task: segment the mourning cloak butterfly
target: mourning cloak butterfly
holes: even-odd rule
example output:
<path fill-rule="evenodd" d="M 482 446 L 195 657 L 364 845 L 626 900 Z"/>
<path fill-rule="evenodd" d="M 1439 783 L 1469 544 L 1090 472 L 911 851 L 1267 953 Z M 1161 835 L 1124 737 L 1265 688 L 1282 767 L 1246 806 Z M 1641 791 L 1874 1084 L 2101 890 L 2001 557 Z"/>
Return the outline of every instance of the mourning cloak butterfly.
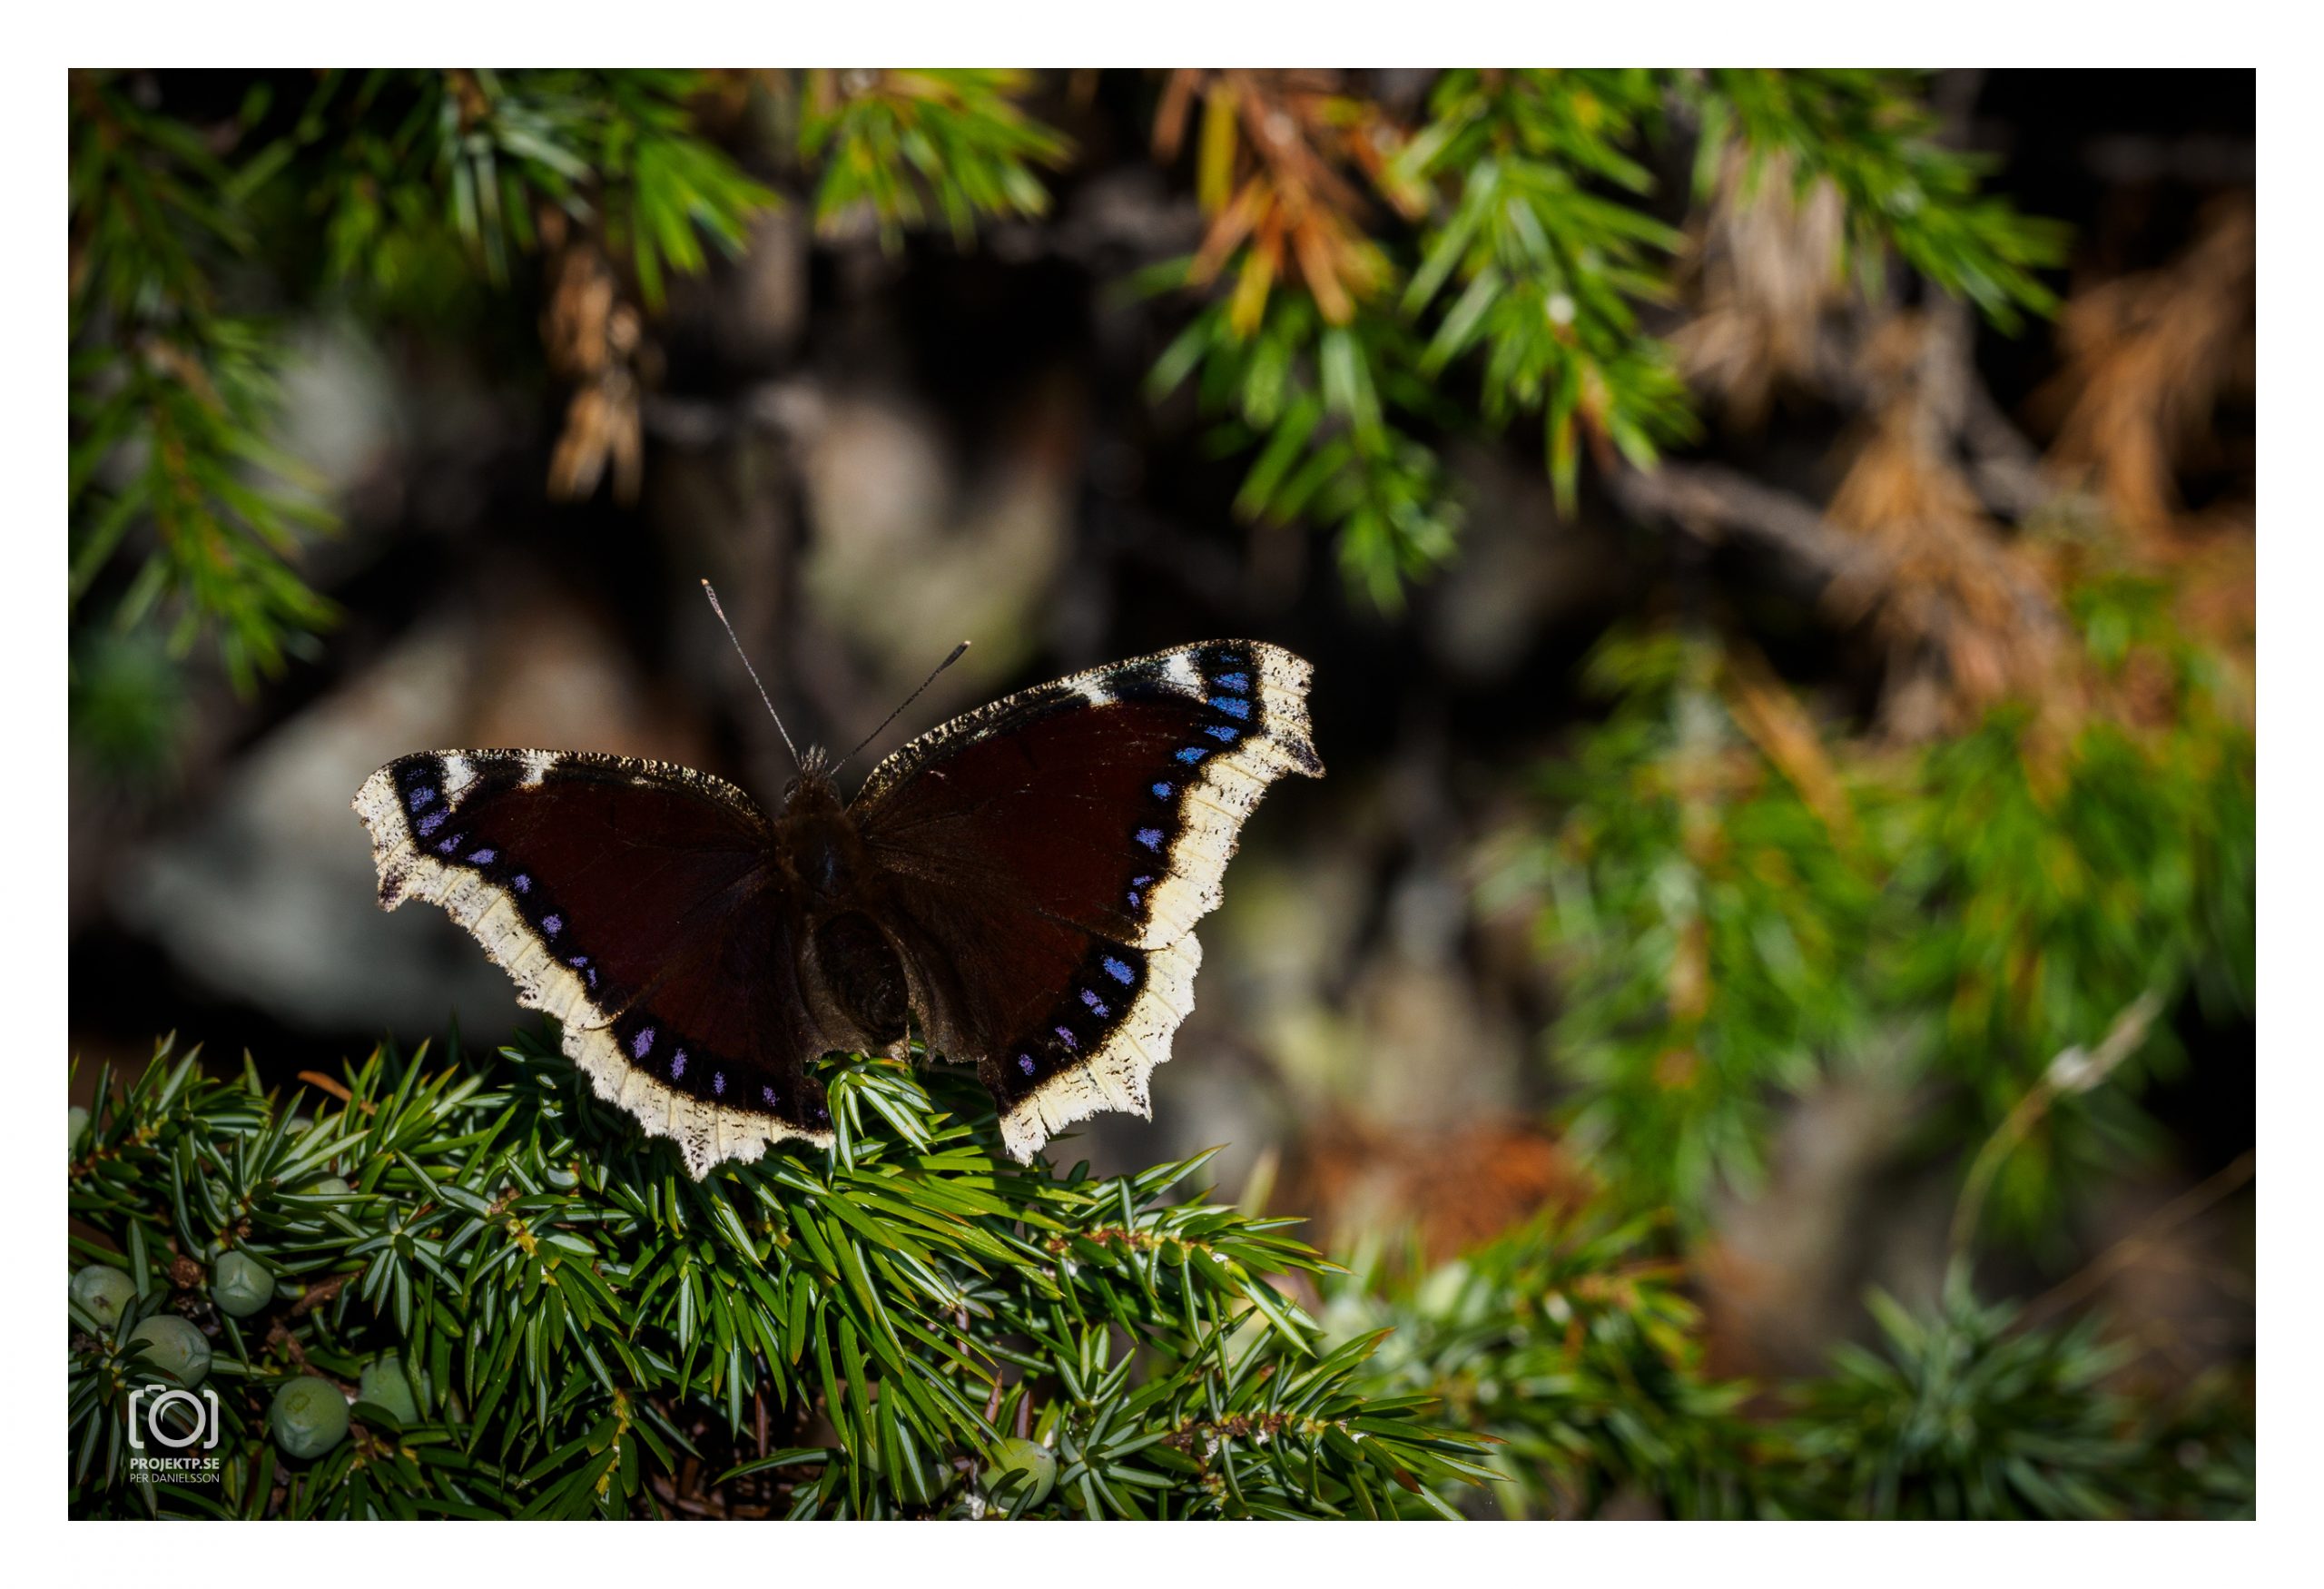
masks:
<path fill-rule="evenodd" d="M 516 981 L 519 1002 L 559 1021 L 565 1050 L 606 1098 L 676 1143 L 693 1176 L 792 1136 L 829 1146 L 832 1115 L 807 1062 L 824 1052 L 892 1048 L 915 1022 L 928 1049 L 974 1065 L 998 1103 L 1004 1145 L 1021 1162 L 1065 1125 L 1107 1109 L 1150 1114 L 1147 1081 L 1192 1004 L 1196 921 L 1215 907 L 1241 824 L 1272 782 L 1287 772 L 1320 776 L 1305 701 L 1310 665 L 1273 645 L 1232 639 L 1193 646 L 1088 671 L 1007 697 L 921 735 L 888 757 L 847 803 L 820 750 L 809 752 L 775 816 L 724 780 L 680 766 L 588 753 L 462 749 L 407 755 L 372 775 L 353 802 L 371 837 L 384 909 L 414 898 L 443 906 Z"/>

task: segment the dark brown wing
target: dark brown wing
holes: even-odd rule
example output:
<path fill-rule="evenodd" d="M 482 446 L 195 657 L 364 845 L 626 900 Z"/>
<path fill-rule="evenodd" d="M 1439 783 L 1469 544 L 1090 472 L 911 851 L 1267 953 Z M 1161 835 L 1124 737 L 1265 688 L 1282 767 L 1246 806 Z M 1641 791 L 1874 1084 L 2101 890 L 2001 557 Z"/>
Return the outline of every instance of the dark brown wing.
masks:
<path fill-rule="evenodd" d="M 831 1048 L 857 1046 L 857 1033 L 823 1031 L 800 985 L 799 916 L 779 884 L 767 820 L 739 789 L 691 769 L 603 755 L 515 750 L 466 750 L 409 755 L 373 774 L 353 803 L 370 834 L 385 909 L 412 897 L 443 906 L 516 981 L 519 1002 L 559 1021 L 566 1051 L 591 1078 L 596 1092 L 634 1114 L 650 1133 L 673 1138 L 697 1179 L 723 1158 L 756 1159 L 768 1142 L 796 1135 L 828 1146 L 831 1119 L 805 1061 Z"/>
<path fill-rule="evenodd" d="M 1206 643 L 1100 668 L 1013 696 L 917 738 L 879 766 L 852 809 L 870 855 L 883 875 L 883 915 L 931 1044 L 959 1061 L 974 1061 L 1001 1106 L 1004 1140 L 1021 1160 L 1062 1125 L 1105 1108 L 1147 1113 L 1147 1073 L 1167 1058 L 1173 1031 L 1192 1007 L 1191 982 L 1201 956 L 1191 929 L 1220 900 L 1220 880 L 1243 822 L 1274 780 L 1288 772 L 1320 776 L 1305 707 L 1308 664 L 1272 645 L 1236 640 Z"/>

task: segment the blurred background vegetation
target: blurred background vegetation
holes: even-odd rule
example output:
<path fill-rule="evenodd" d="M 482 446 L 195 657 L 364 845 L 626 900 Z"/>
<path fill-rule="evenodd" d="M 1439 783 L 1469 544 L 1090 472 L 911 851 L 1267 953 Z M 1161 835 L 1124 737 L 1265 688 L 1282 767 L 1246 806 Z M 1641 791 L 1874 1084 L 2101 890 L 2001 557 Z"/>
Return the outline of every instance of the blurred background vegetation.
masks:
<path fill-rule="evenodd" d="M 2253 83 L 2249 74 L 1728 72 L 82 73 L 72 84 L 71 1008 L 76 1052 L 133 1063 L 174 1029 L 271 1082 L 455 1025 L 475 1051 L 517 1030 L 507 982 L 448 922 L 379 914 L 350 794 L 379 762 L 413 748 L 519 744 L 665 756 L 776 792 L 788 763 L 695 591 L 714 577 L 790 721 L 829 743 L 866 728 L 959 637 L 979 642 L 911 728 L 1057 672 L 1218 633 L 1275 639 L 1312 658 L 1324 784 L 1279 791 L 1250 829 L 1152 1125 L 1108 1118 L 1069 1150 L 1119 1172 L 1226 1143 L 1210 1172 L 1250 1210 L 1298 1215 L 1352 1274 L 1285 1282 L 1330 1335 L 1390 1327 L 1373 1393 L 1423 1392 L 1506 1442 L 1492 1509 L 1542 1514 L 2233 1515 L 2250 1506 L 2253 1061 Z"/>

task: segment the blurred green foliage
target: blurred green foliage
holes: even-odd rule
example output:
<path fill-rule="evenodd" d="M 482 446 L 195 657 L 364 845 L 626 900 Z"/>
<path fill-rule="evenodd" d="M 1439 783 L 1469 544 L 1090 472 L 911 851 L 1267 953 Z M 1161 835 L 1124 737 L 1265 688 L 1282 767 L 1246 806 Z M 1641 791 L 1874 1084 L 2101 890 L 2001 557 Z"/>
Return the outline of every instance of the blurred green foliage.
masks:
<path fill-rule="evenodd" d="M 1324 1278 L 1322 1325 L 1333 1339 L 1387 1331 L 1367 1370 L 1391 1388 L 1435 1397 L 1448 1416 L 1502 1439 L 1490 1457 L 1503 1484 L 1470 1498 L 1472 1505 L 1519 1515 L 1596 1516 L 1612 1503 L 1647 1500 L 1678 1516 L 1754 1515 L 1768 1511 L 1758 1435 L 1739 1411 L 1749 1387 L 1711 1379 L 1704 1370 L 1699 1312 L 1685 1293 L 1681 1267 L 1659 1253 L 1651 1219 L 1609 1226 L 1600 1215 L 1551 1212 L 1434 1268 L 1390 1259 L 1376 1242 L 1350 1259 L 1347 1276 Z"/>
<path fill-rule="evenodd" d="M 1502 1515 L 1858 1518 L 2250 1517 L 2254 1471 L 2250 1383 L 2215 1374 L 2166 1392 L 2133 1394 L 2122 1377 L 2128 1356 L 2093 1316 L 2066 1327 L 2028 1320 L 2013 1305 L 1982 1305 L 1957 1281 L 1935 1307 L 1916 1312 L 1876 1291 L 1866 1302 L 1880 1332 L 1877 1347 L 1842 1345 L 1826 1375 L 1771 1387 L 1708 1374 L 1699 1317 L 1652 1222 L 1613 1227 L 1590 1211 L 1545 1216 L 1434 1269 L 1359 1258 L 1349 1278 L 1326 1278 L 1326 1335 L 1389 1332 L 1365 1370 L 1387 1387 L 1438 1397 L 1443 1416 L 1501 1439 L 1491 1457 L 1503 1482 L 1462 1497 L 1471 1507 Z"/>
<path fill-rule="evenodd" d="M 827 228 L 868 208 L 886 248 L 900 248 L 905 231 L 928 222 L 931 208 L 941 216 L 958 244 L 972 241 L 978 219 L 1038 218 L 1049 209 L 1049 194 L 1035 168 L 1062 164 L 1069 147 L 1063 137 L 1028 116 L 1016 102 L 1029 88 L 1029 74 L 1010 70 L 931 70 L 816 72 L 809 74 L 800 127 L 800 153 L 822 169 L 813 202 L 817 222 Z"/>
<path fill-rule="evenodd" d="M 1488 897 L 1536 899 L 1535 938 L 1562 992 L 1548 1049 L 1570 1092 L 1572 1132 L 1625 1201 L 1700 1223 L 1721 1189 L 1749 1189 L 1761 1169 L 1778 1104 L 1836 1068 L 1879 1061 L 1936 1087 L 1944 1106 L 1926 1130 L 1933 1151 L 1983 1140 L 2063 1051 L 2095 1044 L 2122 1011 L 2150 992 L 2167 1008 L 2191 991 L 2221 1016 L 2253 1008 L 2256 824 L 2255 738 L 2215 656 L 2175 629 L 2155 581 L 2111 573 L 2077 585 L 2072 600 L 2093 687 L 2102 693 L 2134 670 L 2141 686 L 2136 708 L 2094 706 L 2065 723 L 2006 705 L 1969 733 L 1918 749 L 1895 749 L 1825 732 L 1802 749 L 1771 738 L 1758 702 L 1785 687 L 1741 675 L 1717 640 L 1667 632 L 1611 636 L 1593 657 L 1591 679 L 1618 700 L 1611 715 L 1540 775 L 1544 825 L 1515 835 Z M 2001 1229 L 2053 1243 L 2064 1202 L 2153 1145 L 2157 1130 L 2137 1101 L 2142 1076 L 2178 1061 L 2171 1033 L 2160 1028 L 2106 1085 L 2063 1097 L 2003 1164 L 1991 1205 Z"/>
<path fill-rule="evenodd" d="M 1934 1318 L 1915 1318 L 1889 1297 L 1876 1291 L 1869 1303 L 1883 1333 L 1885 1352 L 1846 1344 L 1837 1352 L 1837 1374 L 1804 1391 L 1802 1456 L 1857 1515 L 1929 1518 L 2097 1517 L 2125 1513 L 2130 1498 L 2115 1480 L 2133 1458 L 2123 1406 L 2102 1387 L 2123 1357 L 2102 1346 L 2094 1319 L 2064 1331 L 2007 1332 L 2012 1310 L 1956 1296 Z"/>
<path fill-rule="evenodd" d="M 182 674 L 159 638 L 147 631 L 121 632 L 104 625 L 75 637 L 68 669 L 69 711 L 74 745 L 111 786 L 120 788 L 167 788 L 174 779 L 180 750 L 179 734 L 183 699 Z"/>
<path fill-rule="evenodd" d="M 703 239 L 734 251 L 751 214 L 776 198 L 693 130 L 686 106 L 698 75 L 655 72 L 325 72 L 295 117 L 276 115 L 269 80 L 260 78 L 231 116 L 200 127 L 152 106 L 136 74 L 76 73 L 71 94 L 71 594 L 74 614 L 117 561 L 136 569 L 113 603 L 112 623 L 123 631 L 165 617 L 172 655 L 183 657 L 208 637 L 234 686 L 246 692 L 333 617 L 296 567 L 301 539 L 335 524 L 306 470 L 274 444 L 289 345 L 279 314 L 356 282 L 373 290 L 381 307 L 441 305 L 447 274 L 470 271 L 502 286 L 551 212 L 598 231 L 653 304 L 667 274 L 703 267 Z M 302 241 L 317 220 L 324 241 L 318 261 Z"/>
<path fill-rule="evenodd" d="M 79 73 L 72 88 L 72 607 L 103 587 L 120 631 L 164 617 L 174 656 L 209 638 L 233 685 L 245 693 L 333 619 L 332 608 L 299 571 L 300 542 L 336 522 L 308 472 L 274 445 L 289 347 L 282 316 L 349 295 L 369 315 L 436 321 L 470 293 L 506 290 L 554 235 L 586 236 L 605 249 L 649 311 L 662 304 L 670 277 L 702 271 L 712 249 L 739 252 L 753 217 L 783 202 L 704 128 L 703 106 L 724 81 L 703 72 L 477 70 L 321 72 L 296 111 L 275 104 L 276 80 L 261 75 L 232 114 L 190 122 L 160 106 L 140 74 Z M 1047 199 L 1032 168 L 1061 159 L 1065 143 L 1014 107 L 1015 74 L 939 71 L 820 79 L 795 122 L 799 158 L 822 170 L 815 198 L 820 220 L 868 211 L 891 242 L 933 209 L 965 240 L 976 216 L 1040 214 Z"/>
<path fill-rule="evenodd" d="M 576 227 L 597 227 L 610 253 L 625 262 L 647 307 L 660 305 L 669 275 L 696 272 L 706 264 L 704 239 L 730 254 L 740 252 L 751 217 L 779 201 L 698 132 L 689 104 L 704 89 L 704 74 L 656 70 L 497 72 L 477 71 L 324 73 L 289 138 L 304 205 L 326 217 L 328 271 L 336 280 L 366 278 L 389 295 L 458 258 L 497 288 L 508 285 L 517 261 L 539 248 L 542 217 L 555 212 Z"/>
<path fill-rule="evenodd" d="M 1536 943 L 1560 981 L 1561 1013 L 1549 1039 L 1561 1074 L 1573 1085 L 1571 1133 L 1628 1200 L 1701 1220 L 1717 1189 L 1755 1185 L 1778 1101 L 1816 1077 L 1823 1058 L 1861 1043 L 1870 1025 L 1859 966 L 1878 901 L 1878 885 L 1852 847 L 1786 778 L 1755 756 L 1718 696 L 1719 656 L 1710 643 L 1658 635 L 1615 635 L 1598 647 L 1589 669 L 1593 686 L 1620 698 L 1611 716 L 1540 774 L 1541 795 L 1558 814 L 1545 833 L 1525 835 L 1494 879 L 1488 898 L 1521 892 L 1541 899 Z"/>
<path fill-rule="evenodd" d="M 290 565 L 300 533 L 329 527 L 332 516 L 304 489 L 306 473 L 271 444 L 284 353 L 278 331 L 265 320 L 228 309 L 216 278 L 256 251 L 246 212 L 250 192 L 281 169 L 279 158 L 220 159 L 192 127 L 145 109 L 113 84 L 80 76 L 74 83 L 70 194 L 73 243 L 70 377 L 71 605 L 74 611 L 138 530 L 147 548 L 113 607 L 115 626 L 125 630 L 165 615 L 174 655 L 213 633 L 222 663 L 241 688 L 281 667 L 285 647 L 327 623 L 331 608 Z"/>
<path fill-rule="evenodd" d="M 1436 406 L 1428 385 L 1418 374 L 1408 328 L 1393 318 L 1364 310 L 1346 325 L 1329 325 L 1310 298 L 1295 293 L 1271 294 L 1261 325 L 1246 337 L 1231 331 L 1232 304 L 1206 306 L 1169 345 L 1148 375 L 1148 395 L 1158 403 L 1193 376 L 1201 407 L 1214 418 L 1213 446 L 1226 454 L 1255 446 L 1258 452 L 1235 499 L 1236 511 L 1265 532 L 1280 532 L 1303 521 L 1335 529 L 1342 568 L 1379 607 L 1394 609 L 1407 585 L 1453 555 L 1461 518 L 1435 451 L 1387 422 L 1391 400 L 1411 412 Z M 1187 283 L 1187 261 L 1147 271 L 1137 283 L 1144 291 L 1163 291 Z"/>
<path fill-rule="evenodd" d="M 1891 252 L 1944 291 L 1968 299 L 2002 330 L 2017 330 L 2024 312 L 2047 315 L 2056 309 L 2055 296 L 2035 273 L 2062 262 L 2067 238 L 2058 224 L 2025 216 L 1978 187 L 1993 161 L 1945 146 L 1937 118 L 1916 95 L 1908 74 L 1858 69 L 1807 71 L 1719 69 L 1694 81 L 1689 97 L 1703 124 L 1696 167 L 1698 194 L 1709 192 L 1728 149 L 1740 153 L 1750 182 L 1787 176 L 1800 197 L 1819 183 L 1829 183 L 1844 202 L 1856 268 L 1875 291 Z"/>

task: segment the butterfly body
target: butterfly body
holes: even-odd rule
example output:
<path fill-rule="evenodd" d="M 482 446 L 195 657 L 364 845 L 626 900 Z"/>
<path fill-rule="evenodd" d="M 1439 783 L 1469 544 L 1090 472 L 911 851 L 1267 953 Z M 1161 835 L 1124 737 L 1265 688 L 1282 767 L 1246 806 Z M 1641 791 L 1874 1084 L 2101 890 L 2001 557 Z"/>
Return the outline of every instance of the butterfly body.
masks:
<path fill-rule="evenodd" d="M 520 1002 L 551 1013 L 596 1091 L 676 1142 L 694 1174 L 788 1136 L 829 1143 L 831 1114 L 808 1062 L 824 1051 L 894 1050 L 915 1024 L 929 1050 L 975 1066 L 998 1102 L 1005 1143 L 1021 1160 L 1062 1125 L 1105 1108 L 1147 1112 L 1147 1080 L 1192 1003 L 1196 920 L 1213 907 L 1242 822 L 1276 775 L 1323 772 L 1308 739 L 1305 661 L 1261 642 L 1220 640 L 1104 667 L 1015 695 L 921 735 L 881 763 L 851 803 L 812 752 L 773 816 L 734 786 L 691 769 L 576 752 L 426 751 L 387 765 L 357 794 L 388 909 L 413 897 L 442 905 L 513 977 Z"/>

